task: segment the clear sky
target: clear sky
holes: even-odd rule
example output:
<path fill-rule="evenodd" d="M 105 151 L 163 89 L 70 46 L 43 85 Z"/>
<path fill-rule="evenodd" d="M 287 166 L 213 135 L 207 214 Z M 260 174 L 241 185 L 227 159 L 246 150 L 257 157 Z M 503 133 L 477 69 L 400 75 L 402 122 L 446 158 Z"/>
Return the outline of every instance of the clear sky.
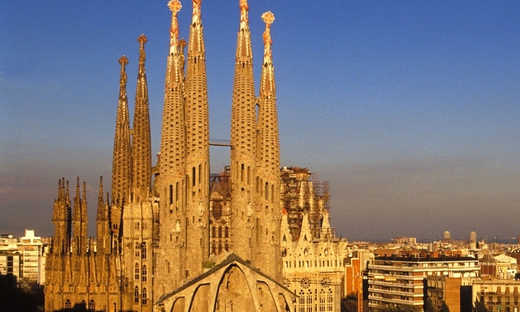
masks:
<path fill-rule="evenodd" d="M 369 1 L 249 0 L 257 89 L 263 45 L 261 13 L 271 10 L 276 18 L 272 30 L 280 131 L 282 165 L 307 167 L 331 185 L 331 221 L 338 234 L 351 240 L 389 239 L 396 236 L 413 236 L 419 239 L 440 239 L 445 230 L 451 231 L 453 238 L 468 238 L 470 230 L 476 230 L 479 238 L 520 235 L 520 1 Z M 136 40 L 142 32 L 148 37 L 146 66 L 150 96 L 153 154 L 159 149 L 164 80 L 171 14 L 164 1 L 69 1 L 34 1 L 18 0 L 0 3 L 0 233 L 22 234 L 24 228 L 33 228 L 39 236 L 53 235 L 52 209 L 59 179 L 63 177 L 75 183 L 76 176 L 87 182 L 91 234 L 94 228 L 97 191 L 100 175 L 104 177 L 106 192 L 110 189 L 111 159 L 119 85 L 119 57 L 128 56 L 128 96 L 132 116 L 139 45 Z M 229 139 L 231 97 L 236 37 L 239 25 L 238 1 L 204 0 L 202 6 L 210 106 L 210 131 L 212 139 Z M 212 148 L 212 172 L 218 172 L 229 161 L 226 148 Z M 191 9 L 190 1 L 184 0 L 179 20 L 181 37 L 187 38 Z"/>

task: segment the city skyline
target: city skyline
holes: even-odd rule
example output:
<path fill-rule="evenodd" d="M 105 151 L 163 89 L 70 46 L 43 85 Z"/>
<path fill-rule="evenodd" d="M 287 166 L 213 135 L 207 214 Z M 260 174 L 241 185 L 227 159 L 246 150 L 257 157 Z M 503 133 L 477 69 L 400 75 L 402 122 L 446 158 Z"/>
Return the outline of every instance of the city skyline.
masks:
<path fill-rule="evenodd" d="M 474 228 L 480 238 L 520 234 L 515 217 L 519 207 L 520 155 L 518 116 L 520 93 L 520 38 L 519 5 L 506 2 L 439 3 L 330 1 L 323 5 L 312 2 L 251 2 L 250 18 L 256 83 L 260 74 L 262 26 L 261 13 L 271 10 L 276 18 L 273 28 L 273 55 L 276 72 L 282 166 L 305 166 L 331 185 L 331 222 L 338 234 L 351 240 L 389 239 L 398 236 L 439 239 L 447 229 L 455 239 L 467 237 Z M 119 57 L 124 54 L 131 60 L 127 67 L 129 105 L 133 111 L 139 46 L 136 40 L 143 32 L 147 37 L 147 73 L 150 96 L 153 154 L 159 150 L 164 81 L 170 13 L 163 0 L 145 5 L 136 2 L 90 3 L 71 3 L 64 1 L 41 4 L 22 2 L 0 4 L 4 32 L 0 36 L 6 47 L 0 53 L 1 130 L 0 232 L 22 233 L 24 228 L 33 228 L 41 236 L 52 235 L 52 205 L 57 193 L 58 179 L 64 177 L 74 185 L 76 176 L 88 183 L 89 219 L 94 220 L 99 175 L 104 177 L 105 188 L 109 190 L 113 139 L 119 80 Z M 203 14 L 207 56 L 211 138 L 229 140 L 231 89 L 239 2 L 219 3 L 204 1 Z M 224 148 L 211 148 L 212 172 L 216 173 L 229 163 L 229 151 Z M 190 3 L 185 0 L 179 18 L 185 26 L 191 15 Z M 180 37 L 187 38 L 187 29 L 182 27 Z"/>

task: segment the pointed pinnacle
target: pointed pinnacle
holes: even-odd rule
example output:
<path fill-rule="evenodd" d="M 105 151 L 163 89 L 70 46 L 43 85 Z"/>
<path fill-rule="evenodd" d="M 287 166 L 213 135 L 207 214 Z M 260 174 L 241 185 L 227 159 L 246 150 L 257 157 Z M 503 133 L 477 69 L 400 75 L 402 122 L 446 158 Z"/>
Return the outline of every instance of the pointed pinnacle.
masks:
<path fill-rule="evenodd" d="M 202 0 L 192 0 L 193 11 L 192 20 L 192 24 L 200 23 L 201 19 L 201 8 Z"/>
<path fill-rule="evenodd" d="M 270 30 L 271 26 L 275 19 L 274 15 L 272 12 L 268 11 L 268 12 L 263 13 L 261 17 L 262 19 L 266 24 L 266 28 L 263 34 L 264 48 L 264 63 L 266 63 L 270 62 L 272 54 L 271 47 L 272 41 L 271 34 Z"/>
<path fill-rule="evenodd" d="M 144 48 L 145 43 L 147 43 L 147 39 L 145 35 L 143 34 L 141 34 L 138 38 L 137 40 L 140 44 L 140 49 L 139 60 L 140 64 L 145 62 L 144 61 L 146 60 L 146 54 Z"/>
<path fill-rule="evenodd" d="M 123 55 L 119 60 L 120 65 L 121 63 L 120 80 L 120 86 L 122 87 L 126 86 L 127 78 L 126 72 L 125 71 L 125 67 L 129 62 L 126 56 Z"/>
<path fill-rule="evenodd" d="M 248 12 L 249 6 L 248 8 L 247 0 L 240 0 L 239 4 L 240 8 L 240 29 L 247 29 L 248 27 Z"/>
<path fill-rule="evenodd" d="M 170 54 L 173 53 L 177 53 L 177 48 L 179 31 L 177 18 L 177 14 L 180 10 L 182 7 L 181 2 L 177 0 L 173 0 L 168 3 L 168 6 L 172 12 L 172 18 L 170 30 Z"/>

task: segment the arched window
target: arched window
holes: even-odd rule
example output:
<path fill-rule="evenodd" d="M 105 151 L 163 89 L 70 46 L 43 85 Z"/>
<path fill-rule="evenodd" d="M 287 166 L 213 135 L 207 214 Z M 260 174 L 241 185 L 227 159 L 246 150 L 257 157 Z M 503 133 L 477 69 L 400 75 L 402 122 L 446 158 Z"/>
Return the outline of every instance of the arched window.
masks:
<path fill-rule="evenodd" d="M 146 242 L 143 242 L 141 246 L 142 246 L 141 249 L 141 253 L 142 259 L 146 259 L 147 257 L 147 255 Z"/>
<path fill-rule="evenodd" d="M 145 305 L 147 304 L 147 289 L 145 288 L 143 288 L 142 293 L 142 304 Z"/>
<path fill-rule="evenodd" d="M 135 250 L 134 255 L 137 259 L 140 255 L 140 246 L 139 242 L 136 242 L 135 245 Z"/>
<path fill-rule="evenodd" d="M 224 233 L 224 237 L 227 238 L 228 238 L 229 234 L 229 230 L 228 226 L 225 226 Z"/>
<path fill-rule="evenodd" d="M 139 290 L 138 286 L 135 286 L 134 293 L 134 301 L 135 303 L 139 303 Z"/>
<path fill-rule="evenodd" d="M 70 299 L 66 299 L 65 304 L 65 308 L 67 309 L 71 309 L 72 307 Z"/>
<path fill-rule="evenodd" d="M 305 308 L 306 296 L 304 290 L 300 290 L 299 297 L 299 312 L 305 312 Z"/>
<path fill-rule="evenodd" d="M 334 305 L 334 300 L 333 293 L 331 288 L 329 288 L 327 292 L 327 311 L 333 311 Z"/>
<path fill-rule="evenodd" d="M 136 261 L 135 265 L 134 274 L 135 274 L 134 279 L 137 280 L 139 279 L 139 265 Z"/>
<path fill-rule="evenodd" d="M 88 311 L 95 311 L 95 304 L 94 300 L 90 300 L 88 306 Z"/>
<path fill-rule="evenodd" d="M 142 270 L 142 281 L 147 281 L 147 266 L 145 265 L 143 265 Z M 143 291 L 144 293 L 144 288 Z"/>

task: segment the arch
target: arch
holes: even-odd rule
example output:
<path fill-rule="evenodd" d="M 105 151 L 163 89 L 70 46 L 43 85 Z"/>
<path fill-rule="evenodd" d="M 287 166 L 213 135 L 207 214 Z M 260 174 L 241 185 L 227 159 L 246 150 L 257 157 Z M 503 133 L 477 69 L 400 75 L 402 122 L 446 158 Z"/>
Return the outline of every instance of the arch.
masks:
<path fill-rule="evenodd" d="M 183 297 L 181 297 L 174 301 L 172 308 L 171 307 L 171 312 L 184 312 L 185 310 L 185 298 Z"/>
<path fill-rule="evenodd" d="M 210 309 L 208 309 L 210 305 L 210 300 L 211 300 L 209 295 L 210 291 L 210 285 L 208 284 L 203 284 L 201 285 L 200 285 L 195 289 L 194 294 L 191 300 L 190 306 L 188 311 L 192 312 L 203 311 L 207 311 Z"/>
<path fill-rule="evenodd" d="M 260 310 L 263 311 L 278 311 L 274 297 L 269 287 L 265 282 L 257 281 L 256 285 L 257 295 L 257 299 L 260 305 Z"/>
<path fill-rule="evenodd" d="M 251 287 L 255 285 L 249 285 L 245 274 L 239 266 L 235 264 L 231 264 L 224 272 L 218 284 L 217 291 L 215 298 L 215 302 L 213 304 L 212 311 L 218 311 L 216 310 L 224 311 L 232 306 L 234 311 L 251 311 L 255 304 L 253 297 Z"/>

